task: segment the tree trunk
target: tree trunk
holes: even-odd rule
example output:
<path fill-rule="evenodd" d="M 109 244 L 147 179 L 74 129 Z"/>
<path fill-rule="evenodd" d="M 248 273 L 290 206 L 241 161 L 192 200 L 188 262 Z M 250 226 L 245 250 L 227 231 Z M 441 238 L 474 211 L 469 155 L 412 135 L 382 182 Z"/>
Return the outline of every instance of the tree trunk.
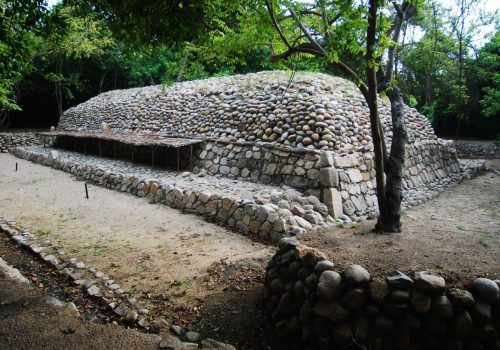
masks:
<path fill-rule="evenodd" d="M 58 113 L 59 119 L 62 115 L 63 111 L 63 98 L 62 83 L 60 79 L 58 79 L 54 84 L 56 103 L 57 103 Z M 56 73 L 60 76 L 62 75 L 62 71 L 63 59 L 62 53 L 58 56 L 58 60 L 56 66 Z"/>
<path fill-rule="evenodd" d="M 401 232 L 401 224 L 400 219 L 401 215 L 402 187 L 403 168 L 405 155 L 405 146 L 407 138 L 407 134 L 404 124 L 404 105 L 401 91 L 398 86 L 394 86 L 388 93 L 391 105 L 391 111 L 393 135 L 391 146 L 390 154 L 385 164 L 386 183 L 385 194 L 385 199 L 381 206 L 379 205 L 379 215 L 375 230 L 377 232 Z"/>
<path fill-rule="evenodd" d="M 4 111 L 0 112 L 0 130 L 9 128 L 10 122 L 10 111 Z"/>
<path fill-rule="evenodd" d="M 182 82 L 184 79 L 184 73 L 186 69 L 188 61 L 188 53 L 185 53 L 183 57 L 182 58 L 179 69 L 179 71 L 176 78 L 176 82 Z"/>
<path fill-rule="evenodd" d="M 99 93 L 102 93 L 102 89 L 104 82 L 104 80 L 109 70 L 106 70 L 102 76 L 100 81 L 99 88 Z"/>
<path fill-rule="evenodd" d="M 385 202 L 384 160 L 384 153 L 385 155 L 383 132 L 379 116 L 378 107 L 377 78 L 374 54 L 376 39 L 375 40 L 376 32 L 377 8 L 376 0 L 370 0 L 370 6 L 369 10 L 370 14 L 368 21 L 367 38 L 367 50 L 366 59 L 368 64 L 367 73 L 367 86 L 368 90 L 366 98 L 368 104 L 371 130 L 375 157 L 376 185 L 378 204 L 379 208 L 383 207 Z"/>
<path fill-rule="evenodd" d="M 62 102 L 62 89 L 59 82 L 56 82 L 55 85 L 55 94 L 58 111 L 58 116 L 61 117 L 63 112 Z"/>

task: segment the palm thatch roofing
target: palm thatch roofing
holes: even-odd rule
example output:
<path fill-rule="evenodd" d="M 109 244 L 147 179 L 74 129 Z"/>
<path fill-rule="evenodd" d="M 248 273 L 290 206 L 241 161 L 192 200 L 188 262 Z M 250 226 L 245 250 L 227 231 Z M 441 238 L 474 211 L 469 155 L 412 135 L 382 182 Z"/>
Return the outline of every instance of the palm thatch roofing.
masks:
<path fill-rule="evenodd" d="M 191 138 L 180 138 L 159 134 L 133 133 L 127 132 L 123 133 L 103 132 L 79 131 L 52 131 L 48 132 L 42 132 L 38 135 L 53 137 L 61 136 L 64 137 L 70 137 L 88 139 L 94 139 L 119 142 L 135 146 L 160 146 L 172 148 L 179 148 L 201 143 L 204 140 Z"/>

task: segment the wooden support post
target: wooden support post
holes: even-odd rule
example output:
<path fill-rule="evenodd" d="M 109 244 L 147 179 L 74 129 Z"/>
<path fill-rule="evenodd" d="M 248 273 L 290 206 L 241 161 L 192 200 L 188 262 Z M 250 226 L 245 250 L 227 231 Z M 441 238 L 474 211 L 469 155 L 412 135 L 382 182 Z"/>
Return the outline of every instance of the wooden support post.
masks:
<path fill-rule="evenodd" d="M 179 148 L 176 148 L 177 152 L 177 171 L 180 171 L 180 152 Z"/>
<path fill-rule="evenodd" d="M 151 146 L 152 161 L 152 168 L 154 168 L 154 146 Z"/>
<path fill-rule="evenodd" d="M 192 173 L 193 169 L 193 145 L 190 145 L 190 170 Z"/>
<path fill-rule="evenodd" d="M 87 184 L 85 181 L 85 185 L 84 183 L 85 187 L 86 199 L 89 199 L 88 191 Z"/>

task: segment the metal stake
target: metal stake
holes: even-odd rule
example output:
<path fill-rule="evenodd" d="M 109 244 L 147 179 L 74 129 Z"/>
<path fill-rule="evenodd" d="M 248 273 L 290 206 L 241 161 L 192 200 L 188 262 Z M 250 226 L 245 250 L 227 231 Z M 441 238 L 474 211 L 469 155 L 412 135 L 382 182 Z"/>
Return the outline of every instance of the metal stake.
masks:
<path fill-rule="evenodd" d="M 89 199 L 89 197 L 87 183 L 84 183 L 85 187 L 86 199 Z"/>

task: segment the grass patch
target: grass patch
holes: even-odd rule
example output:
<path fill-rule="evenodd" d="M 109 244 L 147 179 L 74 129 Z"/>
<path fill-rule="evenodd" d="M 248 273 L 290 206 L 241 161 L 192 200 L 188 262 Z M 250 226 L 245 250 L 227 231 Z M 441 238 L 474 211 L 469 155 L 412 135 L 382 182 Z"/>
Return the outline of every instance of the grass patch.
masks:
<path fill-rule="evenodd" d="M 101 255 L 109 250 L 109 246 L 104 243 L 100 241 L 96 242 L 98 243 L 92 244 L 86 244 L 81 247 L 84 249 L 92 250 L 95 257 L 96 256 L 101 256 Z"/>
<path fill-rule="evenodd" d="M 188 279 L 175 279 L 171 284 L 171 286 L 178 287 L 186 287 L 190 285 L 191 283 L 192 282 Z"/>
<path fill-rule="evenodd" d="M 356 233 L 361 236 L 362 236 L 366 235 L 366 231 L 364 230 L 360 230 Z"/>
<path fill-rule="evenodd" d="M 49 229 L 40 229 L 36 231 L 36 234 L 41 237 L 50 235 L 53 232 Z"/>
<path fill-rule="evenodd" d="M 490 235 L 486 232 L 481 232 L 479 236 L 478 241 L 482 246 L 487 247 L 489 246 L 488 240 L 489 236 Z"/>
<path fill-rule="evenodd" d="M 465 227 L 462 225 L 458 225 L 457 228 L 458 230 L 465 231 Z"/>

